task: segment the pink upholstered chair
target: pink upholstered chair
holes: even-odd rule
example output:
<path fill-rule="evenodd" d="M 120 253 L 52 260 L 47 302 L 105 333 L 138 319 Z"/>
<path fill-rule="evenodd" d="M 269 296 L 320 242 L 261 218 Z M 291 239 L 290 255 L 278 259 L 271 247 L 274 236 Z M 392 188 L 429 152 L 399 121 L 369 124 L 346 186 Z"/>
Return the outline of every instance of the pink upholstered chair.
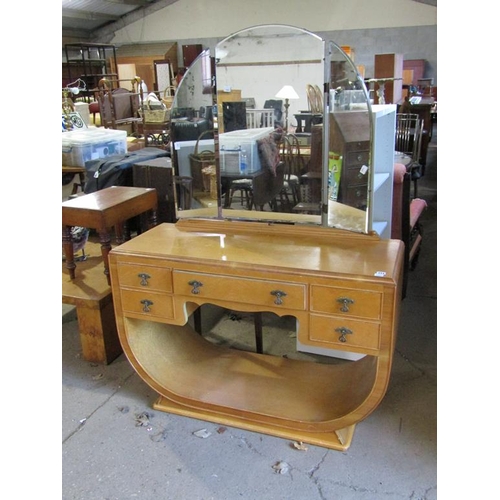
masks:
<path fill-rule="evenodd" d="M 403 298 L 405 298 L 408 278 L 408 271 L 416 266 L 422 240 L 422 226 L 419 219 L 427 204 L 425 200 L 419 198 L 415 198 L 410 201 L 410 193 L 411 173 L 407 171 L 405 165 L 398 163 L 394 163 L 393 191 L 393 199 L 391 229 L 391 238 L 402 240 L 405 245 L 405 257 L 403 283 Z"/>
<path fill-rule="evenodd" d="M 100 112 L 100 107 L 98 102 L 96 101 L 89 104 L 89 113 L 92 114 L 93 118 L 93 125 L 96 125 L 96 114 L 99 114 Z"/>

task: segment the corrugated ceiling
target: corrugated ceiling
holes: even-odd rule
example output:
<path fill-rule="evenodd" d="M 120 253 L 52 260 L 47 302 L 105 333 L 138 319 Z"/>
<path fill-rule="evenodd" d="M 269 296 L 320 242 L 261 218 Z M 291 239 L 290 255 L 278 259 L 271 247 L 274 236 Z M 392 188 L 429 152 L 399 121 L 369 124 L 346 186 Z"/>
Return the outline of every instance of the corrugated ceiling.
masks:
<path fill-rule="evenodd" d="M 73 38 L 82 40 L 90 40 L 92 36 L 93 32 L 112 24 L 120 20 L 127 20 L 123 17 L 134 13 L 138 14 L 154 4 L 163 3 L 166 5 L 173 3 L 162 0 L 62 0 L 62 34 L 63 38 Z"/>
<path fill-rule="evenodd" d="M 133 22 L 145 13 L 149 14 L 152 9 L 160 9 L 179 0 L 62 0 L 62 35 L 63 39 L 73 39 L 73 41 L 92 41 L 92 37 L 95 31 L 103 29 L 107 26 L 111 27 L 115 22 L 119 21 L 122 23 Z M 437 0 L 414 0 L 414 1 L 438 7 L 437 6 Z"/>

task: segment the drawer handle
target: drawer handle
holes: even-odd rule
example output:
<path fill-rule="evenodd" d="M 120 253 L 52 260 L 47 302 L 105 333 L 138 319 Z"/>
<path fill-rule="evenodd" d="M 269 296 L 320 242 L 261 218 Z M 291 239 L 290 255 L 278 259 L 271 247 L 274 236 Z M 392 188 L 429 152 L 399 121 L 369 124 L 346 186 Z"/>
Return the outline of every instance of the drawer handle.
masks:
<path fill-rule="evenodd" d="M 188 284 L 194 288 L 191 291 L 192 294 L 199 294 L 200 292 L 199 287 L 203 286 L 204 285 L 200 282 L 195 280 L 193 280 L 188 282 Z"/>
<path fill-rule="evenodd" d="M 352 334 L 353 332 L 345 327 L 338 327 L 340 328 L 336 328 L 335 331 L 341 334 L 339 338 L 339 341 L 345 343 L 347 340 L 345 336 L 345 335 Z"/>
<path fill-rule="evenodd" d="M 140 284 L 142 286 L 148 286 L 148 282 L 147 280 L 151 278 L 151 276 L 145 273 L 139 273 L 138 276 L 141 279 Z"/>
<path fill-rule="evenodd" d="M 341 312 L 349 312 L 349 306 L 350 304 L 354 304 L 354 300 L 346 297 L 341 297 L 337 299 L 337 303 L 338 302 L 342 304 L 342 306 L 340 309 Z"/>
<path fill-rule="evenodd" d="M 153 304 L 153 302 L 147 299 L 145 299 L 140 301 L 143 306 L 143 312 L 150 312 L 150 306 L 154 305 Z"/>
<path fill-rule="evenodd" d="M 276 297 L 275 301 L 273 302 L 277 305 L 281 305 L 283 304 L 282 297 L 283 297 L 287 296 L 286 292 L 284 292 L 279 290 L 276 290 L 269 292 Z"/>

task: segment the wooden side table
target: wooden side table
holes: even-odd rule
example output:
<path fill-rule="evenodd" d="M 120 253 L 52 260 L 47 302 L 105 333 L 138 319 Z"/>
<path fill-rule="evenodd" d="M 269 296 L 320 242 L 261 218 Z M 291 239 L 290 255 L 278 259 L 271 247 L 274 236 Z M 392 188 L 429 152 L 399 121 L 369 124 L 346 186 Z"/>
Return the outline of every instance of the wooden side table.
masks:
<path fill-rule="evenodd" d="M 75 279 L 75 271 L 76 265 L 74 261 L 73 243 L 71 236 L 71 226 L 78 226 L 96 229 L 99 235 L 104 266 L 104 273 L 107 277 L 108 285 L 110 282 L 108 264 L 108 255 L 111 248 L 111 236 L 110 231 L 114 226 L 118 245 L 125 241 L 123 235 L 123 224 L 131 218 L 146 212 L 151 212 L 150 225 L 154 227 L 157 223 L 156 212 L 158 202 L 156 188 L 145 188 L 118 186 L 114 186 L 69 200 L 62 203 L 63 246 L 66 259 L 66 266 L 70 274 L 70 279 Z"/>

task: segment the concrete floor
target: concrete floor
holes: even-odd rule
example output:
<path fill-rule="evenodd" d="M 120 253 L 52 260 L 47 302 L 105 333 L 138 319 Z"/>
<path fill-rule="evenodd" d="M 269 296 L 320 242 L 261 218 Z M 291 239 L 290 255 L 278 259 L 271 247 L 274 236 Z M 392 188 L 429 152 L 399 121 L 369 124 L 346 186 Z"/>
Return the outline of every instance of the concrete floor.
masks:
<path fill-rule="evenodd" d="M 305 451 L 294 449 L 292 441 L 152 410 L 152 404 L 158 396 L 135 373 L 123 355 L 108 366 L 90 364 L 81 359 L 77 325 L 72 307 L 63 306 L 62 349 L 62 499 L 67 500 L 122 500 L 132 498 L 144 500 L 234 500 L 238 498 L 250 500 L 310 499 L 373 500 L 391 499 L 432 500 L 437 498 L 437 275 L 436 254 L 437 232 L 437 188 L 436 183 L 437 133 L 436 129 L 429 153 L 426 174 L 419 182 L 419 196 L 429 203 L 423 217 L 424 237 L 418 266 L 410 274 L 407 295 L 402 304 L 400 328 L 390 383 L 384 400 L 369 417 L 357 425 L 351 447 L 345 453 L 310 445 Z M 194 434 L 204 429 L 211 434 L 205 439 Z M 276 468 L 278 463 L 285 468 L 279 473 Z M 272 325 L 278 329 L 288 325 Z"/>

